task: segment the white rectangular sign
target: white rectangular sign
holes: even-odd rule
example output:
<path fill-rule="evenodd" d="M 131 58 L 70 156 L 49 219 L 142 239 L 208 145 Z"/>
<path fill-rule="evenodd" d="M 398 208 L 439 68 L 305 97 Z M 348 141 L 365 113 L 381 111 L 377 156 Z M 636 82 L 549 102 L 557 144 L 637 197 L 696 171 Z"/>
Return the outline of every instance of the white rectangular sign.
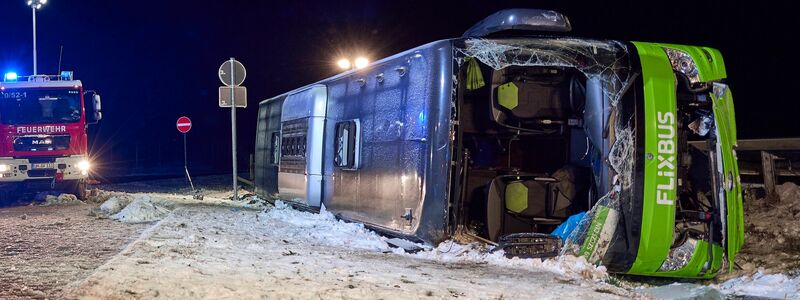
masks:
<path fill-rule="evenodd" d="M 233 87 L 235 95 L 236 108 L 247 108 L 247 92 L 246 87 L 237 86 Z M 231 107 L 231 87 L 219 87 L 219 107 Z"/>

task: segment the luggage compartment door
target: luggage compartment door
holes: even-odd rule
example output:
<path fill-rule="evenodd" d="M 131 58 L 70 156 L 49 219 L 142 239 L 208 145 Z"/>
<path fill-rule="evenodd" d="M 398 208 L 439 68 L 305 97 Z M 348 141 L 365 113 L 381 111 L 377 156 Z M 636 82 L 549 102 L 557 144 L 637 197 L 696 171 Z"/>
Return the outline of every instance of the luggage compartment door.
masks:
<path fill-rule="evenodd" d="M 283 103 L 281 122 L 281 155 L 278 177 L 278 190 L 280 199 L 290 201 L 313 208 L 319 208 L 325 196 L 326 183 L 331 177 L 323 173 L 324 137 L 324 130 L 326 121 L 327 87 L 323 85 L 316 85 L 305 90 L 289 95 Z"/>

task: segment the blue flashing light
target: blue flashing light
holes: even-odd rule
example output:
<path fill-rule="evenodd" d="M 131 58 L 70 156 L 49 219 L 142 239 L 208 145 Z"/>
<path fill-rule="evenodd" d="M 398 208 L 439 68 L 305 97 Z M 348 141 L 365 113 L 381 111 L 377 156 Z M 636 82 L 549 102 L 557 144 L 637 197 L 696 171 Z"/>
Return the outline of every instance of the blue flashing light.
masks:
<path fill-rule="evenodd" d="M 13 72 L 7 72 L 4 77 L 4 81 L 11 82 L 16 81 L 18 80 L 18 76 L 17 73 Z"/>
<path fill-rule="evenodd" d="M 74 75 L 73 71 L 62 71 L 60 74 L 61 80 L 68 81 L 73 80 L 74 76 Z"/>

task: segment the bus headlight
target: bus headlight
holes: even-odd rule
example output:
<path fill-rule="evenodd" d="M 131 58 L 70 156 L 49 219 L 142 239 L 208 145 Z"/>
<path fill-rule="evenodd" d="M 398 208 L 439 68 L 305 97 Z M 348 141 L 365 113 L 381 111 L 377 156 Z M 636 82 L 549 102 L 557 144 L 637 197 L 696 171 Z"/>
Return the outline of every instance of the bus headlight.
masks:
<path fill-rule="evenodd" d="M 78 168 L 83 174 L 87 173 L 90 169 L 90 162 L 87 160 L 81 160 L 77 165 Z"/>
<path fill-rule="evenodd" d="M 9 171 L 11 169 L 9 165 L 5 164 L 0 164 L 0 173 Z"/>
<path fill-rule="evenodd" d="M 664 48 L 665 51 L 672 65 L 673 71 L 679 72 L 683 74 L 689 79 L 690 83 L 694 84 L 700 82 L 699 71 L 696 64 L 692 58 L 688 53 L 681 50 L 674 49 L 670 48 Z"/>

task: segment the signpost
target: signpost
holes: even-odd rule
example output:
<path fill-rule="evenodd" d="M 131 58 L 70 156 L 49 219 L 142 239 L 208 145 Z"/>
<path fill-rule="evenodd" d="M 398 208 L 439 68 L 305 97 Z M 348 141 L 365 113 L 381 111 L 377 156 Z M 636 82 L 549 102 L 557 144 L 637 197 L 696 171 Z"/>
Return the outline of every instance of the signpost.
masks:
<path fill-rule="evenodd" d="M 183 134 L 184 158 L 184 165 L 185 173 L 192 189 L 192 191 L 195 191 L 192 180 L 189 173 L 188 169 L 187 148 L 186 134 L 190 131 L 192 127 L 192 122 L 187 116 L 183 116 L 177 119 L 176 126 L 177 130 Z"/>
<path fill-rule="evenodd" d="M 236 142 L 236 107 L 246 107 L 247 98 L 246 97 L 246 89 L 240 85 L 243 83 L 246 77 L 246 69 L 240 62 L 231 57 L 229 60 L 224 62 L 220 67 L 218 71 L 219 80 L 226 86 L 220 87 L 219 102 L 219 107 L 231 107 L 232 153 L 233 185 L 233 200 L 238 199 L 237 159 Z"/>

